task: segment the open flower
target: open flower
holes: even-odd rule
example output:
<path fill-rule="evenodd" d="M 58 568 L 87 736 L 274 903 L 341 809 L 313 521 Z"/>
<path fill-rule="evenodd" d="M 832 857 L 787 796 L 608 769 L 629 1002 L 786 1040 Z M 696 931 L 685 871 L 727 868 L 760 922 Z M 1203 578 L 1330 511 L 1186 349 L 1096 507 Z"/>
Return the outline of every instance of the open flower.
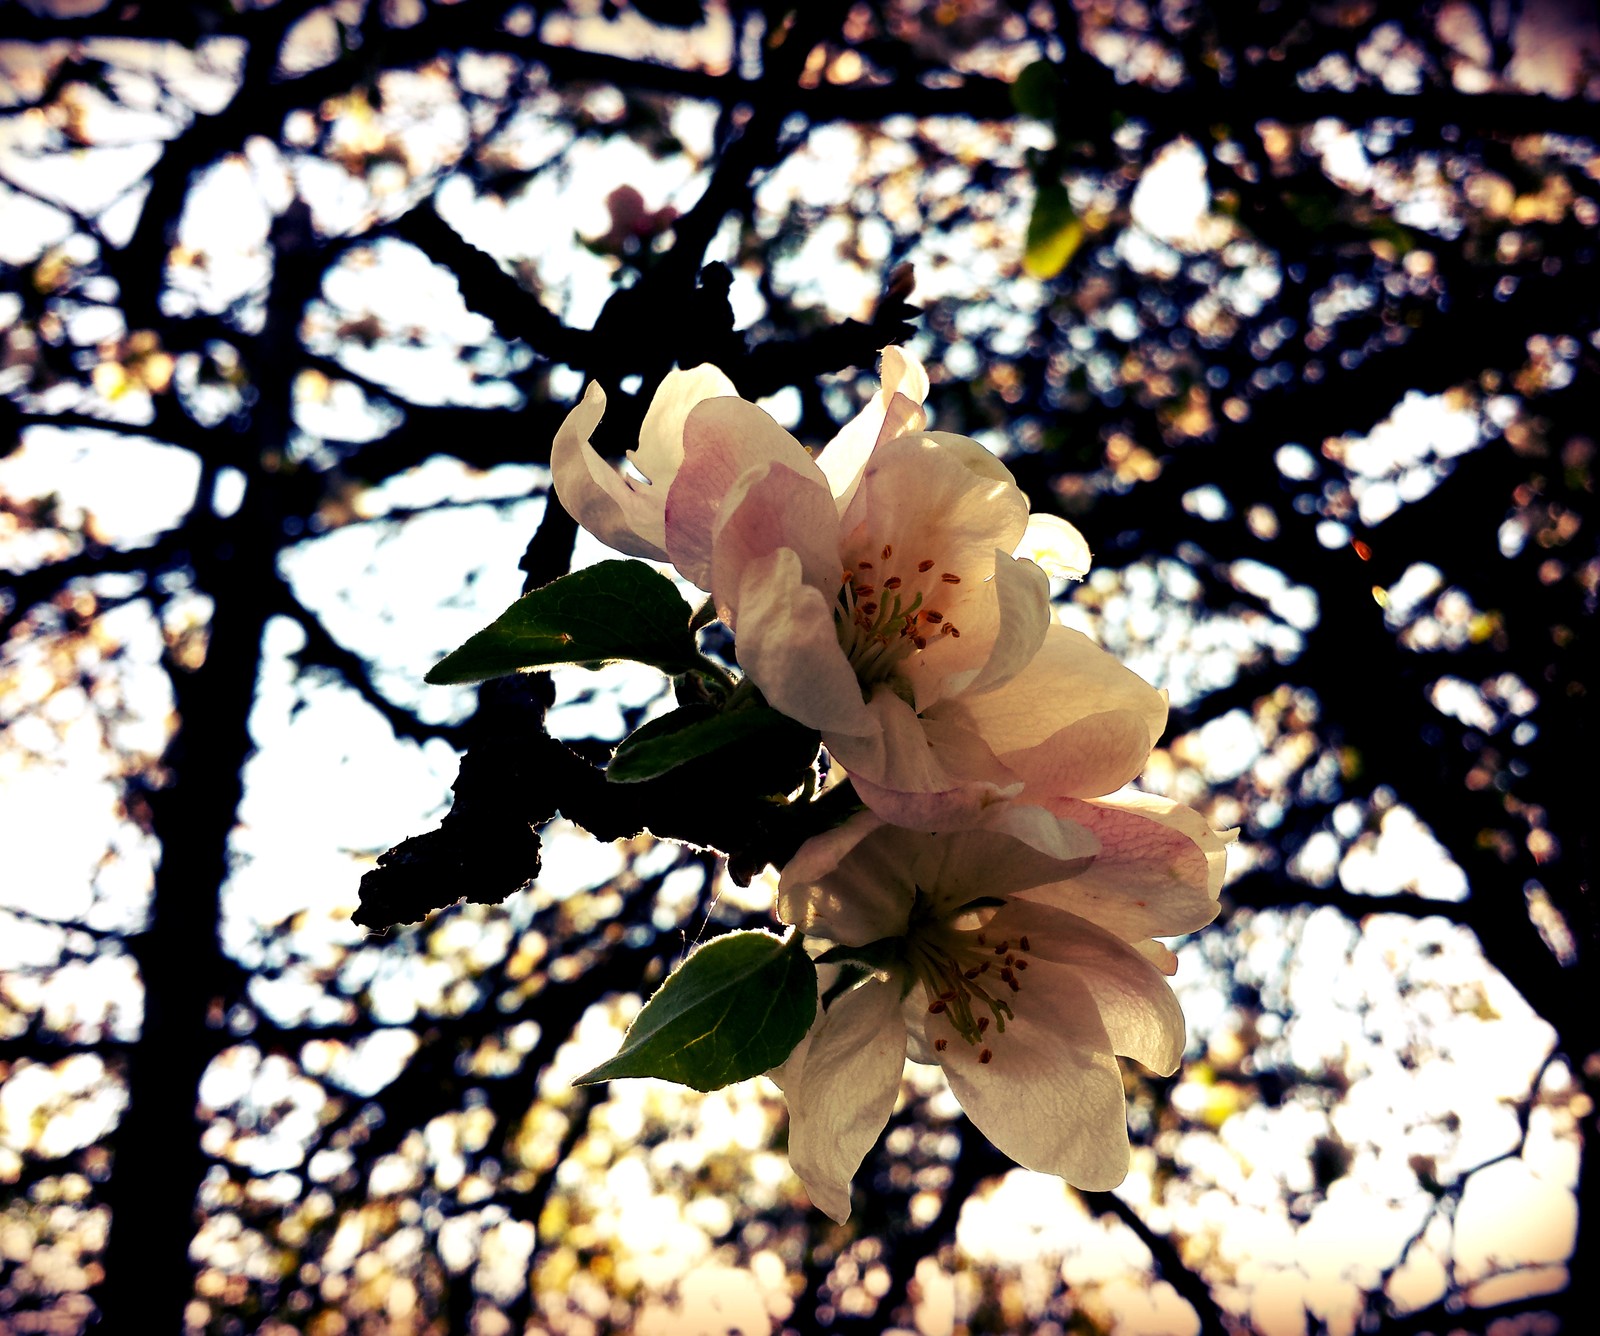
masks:
<path fill-rule="evenodd" d="M 915 826 L 944 825 L 1002 797 L 1094 797 L 1114 791 L 1137 775 L 1166 722 L 1166 699 L 1082 635 L 1050 623 L 1049 574 L 1080 577 L 1089 567 L 1089 548 L 1073 526 L 1053 516 L 1035 515 L 1004 465 L 973 439 L 923 429 L 927 377 L 920 364 L 895 347 L 884 351 L 882 390 L 815 458 L 710 365 L 668 375 L 652 402 L 631 459 L 646 479 L 624 477 L 588 445 L 605 400 L 594 385 L 564 424 L 553 447 L 552 465 L 559 498 L 586 528 L 620 551 L 670 561 L 688 581 L 712 592 L 718 614 L 735 632 L 738 663 L 771 706 L 819 732 L 868 805 L 888 820 Z"/>
<path fill-rule="evenodd" d="M 867 812 L 801 846 L 780 879 L 779 914 L 810 936 L 837 944 L 821 958 L 867 977 L 826 1002 L 806 1038 L 776 1073 L 790 1110 L 790 1161 L 819 1208 L 842 1222 L 850 1213 L 849 1182 L 891 1115 L 905 1058 L 939 1065 L 973 1123 L 1015 1162 L 1090 1190 L 1111 1188 L 1126 1175 L 1129 1153 L 1122 1083 L 1115 1057 L 1128 1056 L 1165 1075 L 1176 1069 L 1185 1043 L 1183 1015 L 1162 974 L 1171 954 L 1150 938 L 1193 931 L 1215 917 L 1226 843 L 1194 812 L 1162 799 L 1133 794 L 1114 805 L 1065 801 L 1071 815 L 1007 802 L 986 807 L 966 828 L 930 834 L 889 826 Z"/>

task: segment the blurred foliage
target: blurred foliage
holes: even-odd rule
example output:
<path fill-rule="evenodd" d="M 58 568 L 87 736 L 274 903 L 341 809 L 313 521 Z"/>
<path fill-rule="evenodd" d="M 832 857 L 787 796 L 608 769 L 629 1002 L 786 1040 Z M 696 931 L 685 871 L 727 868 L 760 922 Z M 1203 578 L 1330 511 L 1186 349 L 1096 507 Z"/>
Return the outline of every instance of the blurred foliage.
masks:
<path fill-rule="evenodd" d="M 1591 1308 L 1595 1035 L 1591 685 L 1599 572 L 1594 523 L 1600 38 L 1589 10 L 1553 1 L 1400 5 L 866 0 L 849 5 L 391 0 L 12 1 L 0 16 L 0 688 L 0 1329 L 218 1332 L 1153 1331 L 1549 1330 Z M 1013 1169 L 967 1128 L 935 1073 L 913 1067 L 846 1228 L 812 1213 L 782 1154 L 781 1102 L 762 1080 L 702 1096 L 644 1081 L 577 1089 L 673 963 L 709 931 L 768 923 L 770 882 L 738 883 L 696 850 L 641 834 L 604 846 L 560 820 L 545 828 L 539 879 L 507 898 L 463 873 L 459 906 L 381 938 L 351 925 L 358 880 L 381 852 L 442 816 L 460 747 L 497 729 L 471 691 L 421 682 L 437 657 L 574 559 L 573 526 L 543 501 L 553 429 L 590 377 L 609 395 L 600 444 L 620 454 L 665 369 L 712 358 L 805 441 L 824 441 L 872 391 L 874 349 L 915 329 L 937 427 L 976 435 L 1005 459 L 1035 501 L 1084 529 L 1097 565 L 1060 611 L 1173 696 L 1173 724 L 1141 782 L 1244 828 L 1222 922 L 1178 950 L 1191 1053 L 1172 1079 L 1127 1078 L 1136 1165 L 1119 1194 L 1082 1194 Z M 658 674 L 558 669 L 536 705 L 584 763 L 672 703 Z"/>

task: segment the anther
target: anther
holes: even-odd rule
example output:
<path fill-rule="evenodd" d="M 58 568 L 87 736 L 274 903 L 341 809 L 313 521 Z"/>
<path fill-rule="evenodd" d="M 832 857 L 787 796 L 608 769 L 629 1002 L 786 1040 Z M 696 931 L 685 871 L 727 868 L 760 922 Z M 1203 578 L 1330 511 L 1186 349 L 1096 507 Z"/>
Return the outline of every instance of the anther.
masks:
<path fill-rule="evenodd" d="M 928 1012 L 931 1014 L 940 1014 L 946 1011 L 946 1003 L 942 1000 L 936 1000 L 928 1006 Z"/>
<path fill-rule="evenodd" d="M 1026 935 L 1022 935 L 1019 939 L 1019 946 L 1021 950 L 1025 952 L 1030 950 L 1029 941 L 1028 937 Z"/>
<path fill-rule="evenodd" d="M 947 634 L 954 638 L 960 638 L 960 631 L 954 624 L 946 623 L 941 628 L 941 634 Z"/>
<path fill-rule="evenodd" d="M 956 574 L 948 572 L 941 573 L 942 582 L 950 584 L 959 584 L 962 578 Z"/>
<path fill-rule="evenodd" d="M 1013 977 L 1005 979 L 1011 991 L 1016 992 L 1020 991 L 1020 983 Z"/>
<path fill-rule="evenodd" d="M 985 1048 L 979 1053 L 979 1064 L 987 1064 L 991 1062 L 993 1055 L 992 1050 Z"/>
<path fill-rule="evenodd" d="M 859 598 L 864 596 L 868 596 L 876 592 L 874 586 L 868 583 L 863 583 L 854 585 L 854 593 Z"/>
<path fill-rule="evenodd" d="M 916 650 L 926 649 L 927 641 L 924 637 L 913 635 L 911 638 Z"/>
<path fill-rule="evenodd" d="M 1003 942 L 993 950 L 996 956 L 1002 956 L 1006 955 L 1009 949 L 1009 942 Z"/>
<path fill-rule="evenodd" d="M 860 611 L 869 616 L 876 614 L 879 604 L 875 601 L 867 601 L 859 605 Z"/>
<path fill-rule="evenodd" d="M 940 611 L 930 610 L 924 612 L 922 615 L 925 620 L 931 623 L 937 624 L 943 622 L 943 615 Z"/>
<path fill-rule="evenodd" d="M 892 546 L 888 544 L 885 544 L 881 552 L 881 558 L 884 560 L 888 560 L 892 554 Z"/>
<path fill-rule="evenodd" d="M 982 967 L 973 967 L 963 972 L 963 976 L 969 980 L 976 979 L 983 971 Z"/>
<path fill-rule="evenodd" d="M 985 933 L 979 932 L 976 936 L 976 941 L 978 945 L 988 945 Z"/>
<path fill-rule="evenodd" d="M 873 562 L 863 560 L 863 561 L 858 562 L 858 568 L 862 570 L 868 570 L 873 569 Z"/>
<path fill-rule="evenodd" d="M 891 590 L 896 590 L 900 588 L 902 584 L 901 576 L 892 576 L 884 581 L 884 588 Z"/>
<path fill-rule="evenodd" d="M 1027 960 L 1019 958 L 1015 963 L 1015 968 L 1019 970 L 1024 970 L 1029 967 Z"/>
<path fill-rule="evenodd" d="M 980 1034 L 984 1033 L 989 1028 L 991 1021 L 990 1017 L 982 1016 L 977 1019 L 978 1030 Z"/>
<path fill-rule="evenodd" d="M 948 1043 L 947 1039 L 939 1038 L 934 1041 L 934 1045 L 935 1051 L 941 1052 L 946 1050 Z"/>
<path fill-rule="evenodd" d="M 933 559 L 924 559 L 918 563 L 918 572 L 925 572 L 931 569 L 935 563 Z"/>

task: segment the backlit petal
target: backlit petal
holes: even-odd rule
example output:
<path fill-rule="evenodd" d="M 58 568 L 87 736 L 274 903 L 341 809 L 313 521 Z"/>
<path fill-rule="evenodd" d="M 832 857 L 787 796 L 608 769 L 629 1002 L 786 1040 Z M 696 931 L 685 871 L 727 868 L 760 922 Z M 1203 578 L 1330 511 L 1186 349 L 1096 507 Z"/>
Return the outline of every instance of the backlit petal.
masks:
<path fill-rule="evenodd" d="M 1090 802 L 1062 798 L 1045 804 L 1051 812 L 1091 831 L 1100 840 L 1101 850 L 1091 867 L 1068 881 L 1023 892 L 1024 899 L 1042 899 L 1060 909 L 1092 921 L 1127 942 L 1195 931 L 1215 919 L 1218 906 L 1211 887 L 1213 855 L 1220 863 L 1225 857 L 1225 839 L 1210 831 L 1201 817 L 1176 803 L 1147 795 L 1121 794 L 1112 799 Z M 1147 800 L 1153 805 L 1147 810 L 1138 805 Z"/>
<path fill-rule="evenodd" d="M 731 380 L 715 366 L 705 362 L 690 370 L 670 370 L 657 388 L 641 424 L 638 448 L 629 453 L 630 460 L 659 491 L 662 504 L 684 458 L 684 428 L 688 415 L 697 404 L 708 398 L 737 396 L 737 391 Z"/>
<path fill-rule="evenodd" d="M 1002 1151 L 1025 1168 L 1056 1175 L 1084 1190 L 1112 1189 L 1126 1176 L 1129 1154 L 1122 1077 L 1093 997 L 1071 971 L 1042 964 L 1029 971 L 1028 990 L 1049 994 L 996 1036 L 983 1047 L 953 1037 L 939 1056 L 952 1090 L 974 1124 Z M 931 1035 L 940 1018 L 928 1017 L 923 1030 Z"/>
<path fill-rule="evenodd" d="M 680 574 L 701 588 L 708 588 L 712 577 L 712 545 L 714 524 L 731 487 L 749 470 L 776 460 L 798 473 L 821 479 L 820 472 L 804 448 L 757 406 L 737 398 L 711 398 L 700 401 L 689 413 L 683 428 L 684 457 L 667 496 L 665 527 L 667 552 Z"/>
<path fill-rule="evenodd" d="M 992 938 L 1017 940 L 1026 933 L 1030 964 L 1022 991 L 1012 999 L 1020 1015 L 1037 1024 L 1057 1005 L 1049 991 L 1059 980 L 1061 972 L 1070 970 L 1092 1001 L 1115 1054 L 1132 1058 L 1162 1074 L 1171 1074 L 1182 1057 L 1186 1029 L 1181 1008 L 1161 972 L 1135 948 L 1087 920 L 1035 899 L 1014 900 L 996 912 L 987 928 Z M 997 1049 L 1010 1038 L 1008 1034 L 996 1044 Z"/>
<path fill-rule="evenodd" d="M 1025 535 L 1013 553 L 1016 557 L 1034 562 L 1053 578 L 1081 580 L 1090 568 L 1092 556 L 1086 540 L 1076 527 L 1061 517 L 1038 513 L 1030 515 Z"/>
<path fill-rule="evenodd" d="M 801 562 L 801 580 L 829 597 L 835 594 L 841 583 L 838 524 L 832 498 L 814 471 L 802 474 L 777 461 L 748 470 L 732 487 L 713 526 L 711 586 L 721 618 L 732 628 L 738 628 L 738 610 L 734 603 L 747 565 L 784 546 L 796 552 Z"/>
<path fill-rule="evenodd" d="M 737 651 L 739 663 L 773 708 L 807 726 L 848 736 L 874 733 L 877 724 L 862 699 L 853 670 L 837 640 L 832 602 L 820 591 L 804 581 L 800 557 L 791 548 L 780 548 L 745 565 L 735 601 L 740 623 Z"/>
<path fill-rule="evenodd" d="M 1096 797 L 1113 792 L 1130 782 L 1144 769 L 1155 741 L 1149 732 L 1147 720 L 1132 709 L 1111 709 L 1092 714 L 1064 727 L 1034 747 L 1003 754 L 1000 760 L 1027 783 L 1027 791 L 1035 801 L 1057 797 Z"/>
<path fill-rule="evenodd" d="M 841 1224 L 850 1215 L 850 1182 L 892 1114 L 904 1063 L 906 1031 L 898 1016 L 899 989 L 896 983 L 870 981 L 837 999 L 816 1021 L 801 1071 L 788 1071 L 784 1094 L 790 1110 L 789 1161 L 816 1206 Z"/>
<path fill-rule="evenodd" d="M 880 392 L 816 455 L 816 462 L 826 477 L 840 513 L 846 509 L 870 455 L 880 442 L 923 429 L 927 418 L 922 406 L 928 393 L 928 377 L 920 362 L 897 346 L 883 348 Z"/>
<path fill-rule="evenodd" d="M 559 501 L 578 523 L 608 546 L 630 555 L 665 560 L 667 556 L 663 526 L 663 491 L 654 493 L 649 485 L 626 479 L 588 443 L 603 414 L 606 398 L 599 384 L 591 381 L 580 404 L 567 415 L 551 446 L 552 481 Z"/>
<path fill-rule="evenodd" d="M 1136 712 L 1144 721 L 1152 739 L 1158 738 L 1165 726 L 1167 707 L 1165 697 L 1084 635 L 1061 625 L 1049 626 L 1042 647 L 1024 669 L 999 688 L 979 694 L 965 693 L 959 702 L 969 723 L 978 730 L 998 755 L 1035 746 L 1066 726 L 1101 711 L 1126 709 Z"/>

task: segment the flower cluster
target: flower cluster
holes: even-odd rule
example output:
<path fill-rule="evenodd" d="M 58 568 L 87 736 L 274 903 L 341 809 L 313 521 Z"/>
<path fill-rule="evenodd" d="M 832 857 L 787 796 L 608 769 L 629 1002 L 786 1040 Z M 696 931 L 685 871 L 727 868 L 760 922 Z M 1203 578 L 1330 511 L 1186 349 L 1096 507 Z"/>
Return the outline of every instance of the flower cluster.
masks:
<path fill-rule="evenodd" d="M 770 707 L 816 731 L 867 809 L 802 846 L 781 873 L 778 914 L 817 950 L 824 981 L 816 1022 L 774 1075 L 790 1103 L 790 1159 L 818 1206 L 841 1221 L 850 1213 L 849 1181 L 891 1115 L 905 1058 L 940 1065 L 972 1121 L 1017 1162 L 1095 1189 L 1121 1181 L 1129 1155 L 1118 1054 L 1170 1074 L 1183 1051 L 1184 1020 L 1165 978 L 1177 962 L 1154 938 L 1192 932 L 1215 917 L 1227 841 L 1189 808 L 1123 788 L 1142 770 L 1166 722 L 1166 698 L 1084 636 L 1051 620 L 1050 575 L 1081 577 L 1090 562 L 1085 540 L 1063 519 L 1035 514 L 1004 464 L 972 439 L 926 429 L 927 374 L 900 348 L 884 350 L 881 393 L 814 456 L 710 365 L 667 375 L 645 415 L 630 478 L 603 461 L 589 443 L 606 403 L 596 385 L 562 425 L 551 454 L 556 493 L 582 525 L 620 552 L 667 562 L 709 596 L 734 637 L 739 668 Z"/>

